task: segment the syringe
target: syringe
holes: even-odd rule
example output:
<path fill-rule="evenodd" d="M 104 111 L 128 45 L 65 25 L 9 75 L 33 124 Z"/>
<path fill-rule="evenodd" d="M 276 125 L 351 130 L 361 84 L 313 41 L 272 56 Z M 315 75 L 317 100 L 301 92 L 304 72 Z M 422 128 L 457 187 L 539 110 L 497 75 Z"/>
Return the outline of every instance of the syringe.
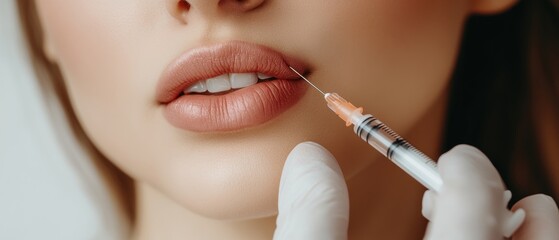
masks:
<path fill-rule="evenodd" d="M 298 75 L 324 96 L 328 107 L 340 117 L 345 122 L 347 126 L 353 125 L 354 133 L 386 157 L 427 188 L 436 192 L 440 191 L 443 184 L 440 174 L 438 172 L 436 162 L 414 147 L 386 125 L 370 114 L 363 115 L 363 108 L 355 106 L 340 96 L 336 93 L 325 93 L 292 67 L 289 67 Z M 511 195 L 510 191 L 505 191 L 504 197 L 505 217 L 504 223 L 502 229 L 503 236 L 510 237 L 520 226 L 524 220 L 525 216 L 525 212 L 520 209 L 513 213 L 510 210 L 506 209 L 506 205 L 510 199 Z"/>

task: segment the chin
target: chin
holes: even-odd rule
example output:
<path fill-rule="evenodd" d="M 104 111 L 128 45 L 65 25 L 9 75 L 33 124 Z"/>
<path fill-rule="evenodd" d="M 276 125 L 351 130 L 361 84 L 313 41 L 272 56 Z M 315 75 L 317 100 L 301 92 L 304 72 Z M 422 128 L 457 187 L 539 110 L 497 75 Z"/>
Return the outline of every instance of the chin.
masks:
<path fill-rule="evenodd" d="M 196 159 L 189 159 L 188 166 L 175 166 L 158 179 L 167 181 L 159 189 L 173 200 L 192 212 L 210 219 L 235 221 L 269 217 L 277 214 L 277 202 L 280 179 L 284 161 L 288 152 L 277 154 L 276 157 L 272 157 L 262 149 L 254 151 L 230 152 L 225 146 L 223 151 L 198 155 L 203 157 Z"/>
<path fill-rule="evenodd" d="M 204 217 L 216 220 L 225 221 L 233 221 L 250 220 L 275 216 L 277 213 L 277 192 L 274 188 L 271 192 L 269 189 L 260 191 L 257 189 L 252 193 L 247 194 L 243 192 L 242 196 L 238 191 L 225 189 L 218 189 L 214 188 L 212 191 L 204 195 L 192 196 L 187 196 L 179 199 L 181 205 L 190 211 Z"/>

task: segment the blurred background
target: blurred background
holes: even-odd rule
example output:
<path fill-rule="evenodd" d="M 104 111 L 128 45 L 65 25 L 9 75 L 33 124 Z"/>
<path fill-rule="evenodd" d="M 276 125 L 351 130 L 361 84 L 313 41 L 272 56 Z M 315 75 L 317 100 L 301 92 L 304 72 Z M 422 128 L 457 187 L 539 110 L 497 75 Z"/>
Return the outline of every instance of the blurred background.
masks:
<path fill-rule="evenodd" d="M 57 111 L 56 106 L 49 106 L 40 92 L 25 51 L 25 42 L 21 36 L 15 4 L 15 0 L 2 0 L 0 4 L 0 207 L 0 239 L 111 239 L 102 237 L 105 231 L 102 222 L 102 215 L 90 195 L 101 190 L 96 188 L 94 171 L 87 171 L 88 166 L 80 166 L 81 162 L 72 160 L 80 157 L 80 152 L 62 148 L 72 142 L 65 142 L 64 134 L 54 133 L 65 128 L 57 128 L 64 120 L 58 121 L 50 111 Z M 89 177 L 84 178 L 82 173 Z"/>

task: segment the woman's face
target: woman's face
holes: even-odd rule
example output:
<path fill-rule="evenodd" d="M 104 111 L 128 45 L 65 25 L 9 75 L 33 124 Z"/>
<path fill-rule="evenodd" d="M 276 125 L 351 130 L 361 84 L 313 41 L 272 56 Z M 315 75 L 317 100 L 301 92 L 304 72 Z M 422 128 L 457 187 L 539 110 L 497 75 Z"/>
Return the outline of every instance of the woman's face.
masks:
<path fill-rule="evenodd" d="M 243 98 L 267 91 L 262 83 L 228 93 L 187 95 L 175 110 L 170 110 L 169 103 L 161 100 L 158 90 L 170 65 L 175 66 L 175 71 L 193 66 L 197 69 L 214 69 L 220 58 L 190 65 L 201 47 L 201 61 L 215 50 L 220 57 L 233 54 L 215 46 L 228 46 L 231 41 L 254 44 L 271 49 L 285 58 L 293 59 L 315 84 L 329 92 L 336 92 L 387 122 L 395 129 L 403 133 L 410 129 L 444 93 L 455 58 L 463 21 L 468 13 L 469 2 L 438 0 L 354 0 L 280 0 L 263 1 L 191 0 L 187 4 L 174 0 L 145 1 L 129 0 L 114 1 L 110 0 L 84 1 L 51 0 L 36 2 L 46 37 L 45 50 L 51 59 L 59 64 L 64 76 L 73 107 L 82 126 L 95 145 L 113 162 L 137 181 L 151 186 L 192 211 L 215 218 L 234 219 L 267 216 L 275 213 L 279 178 L 284 160 L 291 149 L 300 142 L 311 140 L 322 144 L 336 156 L 346 176 L 351 176 L 369 164 L 372 152 L 363 144 L 327 109 L 322 98 L 317 92 L 298 83 L 278 99 L 251 100 L 256 106 L 230 107 L 243 102 Z M 229 58 L 220 68 L 236 72 L 235 56 Z M 252 50 L 240 50 L 246 59 L 251 59 Z M 180 56 L 191 59 L 176 66 Z M 247 61 L 244 67 L 248 70 L 254 62 Z M 227 125 L 228 117 L 233 118 L 236 123 Z M 222 102 L 217 107 L 211 102 Z M 174 81 L 184 80 L 175 76 Z"/>

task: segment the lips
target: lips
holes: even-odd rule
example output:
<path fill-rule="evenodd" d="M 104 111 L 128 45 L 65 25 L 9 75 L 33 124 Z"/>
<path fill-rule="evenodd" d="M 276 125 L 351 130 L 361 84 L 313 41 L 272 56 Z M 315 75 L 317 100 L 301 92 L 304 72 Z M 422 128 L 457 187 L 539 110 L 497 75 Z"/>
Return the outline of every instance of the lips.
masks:
<path fill-rule="evenodd" d="M 305 63 L 292 57 L 286 56 L 270 48 L 259 45 L 235 41 L 226 43 L 197 48 L 186 52 L 170 64 L 163 74 L 157 86 L 156 95 L 157 101 L 164 106 L 164 115 L 168 122 L 174 126 L 185 130 L 197 132 L 209 132 L 232 131 L 255 126 L 266 122 L 280 115 L 300 100 L 307 87 L 289 67 L 290 66 L 301 72 L 305 73 L 309 70 Z M 223 93 L 213 94 L 183 93 L 210 79 L 229 75 L 237 76 L 234 74 L 254 74 L 272 76 L 273 80 L 262 81 L 244 88 L 234 89 Z"/>

